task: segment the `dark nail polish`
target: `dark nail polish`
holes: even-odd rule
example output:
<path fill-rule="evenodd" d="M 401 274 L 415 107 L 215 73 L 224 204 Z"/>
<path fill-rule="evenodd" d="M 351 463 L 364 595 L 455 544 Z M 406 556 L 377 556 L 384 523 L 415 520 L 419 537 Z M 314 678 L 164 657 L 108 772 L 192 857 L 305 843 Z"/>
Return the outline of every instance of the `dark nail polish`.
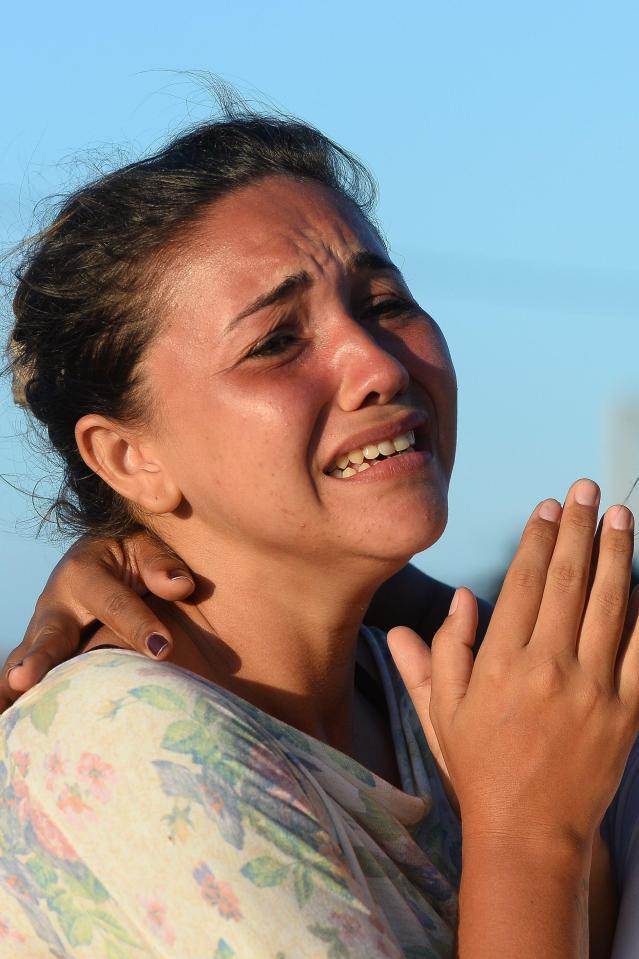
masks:
<path fill-rule="evenodd" d="M 160 634 L 154 633 L 147 638 L 146 643 L 147 647 L 153 656 L 159 656 L 169 645 L 165 637 Z"/>

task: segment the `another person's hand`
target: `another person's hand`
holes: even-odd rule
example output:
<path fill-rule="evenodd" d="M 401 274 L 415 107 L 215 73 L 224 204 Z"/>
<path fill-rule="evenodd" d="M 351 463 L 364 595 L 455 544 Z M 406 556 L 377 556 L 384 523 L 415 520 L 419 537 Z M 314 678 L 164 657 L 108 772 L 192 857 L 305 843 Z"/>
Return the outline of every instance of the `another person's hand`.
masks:
<path fill-rule="evenodd" d="M 114 631 L 128 647 L 156 659 L 165 659 L 173 646 L 170 632 L 141 597 L 148 591 L 168 601 L 183 600 L 191 594 L 195 584 L 190 572 L 181 560 L 146 534 L 141 533 L 122 542 L 83 537 L 71 547 L 53 571 L 37 604 L 23 641 L 9 654 L 0 678 L 0 712 L 41 679 L 49 670 L 77 653 L 93 623 L 102 623 Z"/>
<path fill-rule="evenodd" d="M 632 514 L 624 507 L 612 507 L 604 516 L 597 558 L 591 562 L 597 518 L 598 493 L 591 481 L 580 481 L 571 488 L 563 512 L 556 501 L 545 501 L 533 513 L 509 571 L 485 639 L 473 666 L 472 652 L 477 614 L 474 598 L 468 590 L 459 590 L 449 617 L 433 640 L 432 654 L 415 633 L 400 627 L 389 634 L 389 645 L 433 749 L 450 778 L 459 801 L 465 834 L 480 835 L 483 842 L 496 843 L 511 835 L 536 842 L 575 841 L 588 846 L 619 783 L 629 750 L 639 730 L 639 595 L 636 590 L 627 609 L 634 536 Z"/>

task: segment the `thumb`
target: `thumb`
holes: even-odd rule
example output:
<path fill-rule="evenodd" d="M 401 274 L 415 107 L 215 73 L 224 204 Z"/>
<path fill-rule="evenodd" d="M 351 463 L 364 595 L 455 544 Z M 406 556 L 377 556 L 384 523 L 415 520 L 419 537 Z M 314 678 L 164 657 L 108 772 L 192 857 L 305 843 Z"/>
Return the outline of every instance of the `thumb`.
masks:
<path fill-rule="evenodd" d="M 432 655 L 429 648 L 416 632 L 407 627 L 395 627 L 388 632 L 388 644 L 398 669 L 412 700 L 423 730 L 427 743 L 440 772 L 445 788 L 448 783 L 448 773 L 444 757 L 430 715 L 430 704 L 432 693 Z"/>
<path fill-rule="evenodd" d="M 387 637 L 388 646 L 401 677 L 411 698 L 421 724 L 426 734 L 429 727 L 432 729 L 429 712 L 431 695 L 432 666 L 431 651 L 428 646 L 416 632 L 409 627 L 397 626 L 389 631 Z"/>
<path fill-rule="evenodd" d="M 478 617 L 477 602 L 472 592 L 465 588 L 459 588 L 453 598 L 448 616 L 433 638 L 432 647 L 432 671 L 435 678 L 435 690 L 436 694 L 433 698 L 433 709 L 436 714 L 440 713 L 445 721 L 451 719 L 467 692 L 473 668 L 473 647 L 476 636 Z M 434 722 L 437 729 L 437 715 Z"/>

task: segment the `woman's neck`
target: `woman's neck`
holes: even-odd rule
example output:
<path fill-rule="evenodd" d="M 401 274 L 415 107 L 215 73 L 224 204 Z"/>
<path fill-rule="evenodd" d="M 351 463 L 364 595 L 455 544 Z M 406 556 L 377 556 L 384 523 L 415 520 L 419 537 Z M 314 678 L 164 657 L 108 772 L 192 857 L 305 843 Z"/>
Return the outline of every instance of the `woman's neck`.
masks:
<path fill-rule="evenodd" d="M 318 565 L 287 557 L 243 555 L 240 549 L 232 555 L 220 548 L 213 555 L 182 548 L 179 552 L 195 572 L 197 585 L 195 595 L 185 603 L 163 606 L 157 611 L 171 620 L 169 624 L 177 641 L 172 661 L 208 678 L 279 719 L 343 751 L 352 752 L 354 670 L 360 624 L 376 587 L 391 573 L 368 563 Z"/>

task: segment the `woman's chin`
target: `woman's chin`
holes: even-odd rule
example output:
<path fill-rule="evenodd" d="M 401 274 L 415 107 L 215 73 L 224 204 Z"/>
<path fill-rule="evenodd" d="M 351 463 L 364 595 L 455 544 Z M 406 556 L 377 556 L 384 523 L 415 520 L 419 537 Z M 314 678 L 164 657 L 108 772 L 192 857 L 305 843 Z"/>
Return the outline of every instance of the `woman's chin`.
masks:
<path fill-rule="evenodd" d="M 407 563 L 414 555 L 428 549 L 440 539 L 446 527 L 448 515 L 446 498 L 436 502 L 426 502 L 421 504 L 421 508 L 387 517 L 386 521 L 377 523 L 374 536 L 368 536 L 366 540 L 366 553 L 369 558 L 388 562 L 389 566 L 395 565 L 399 568 Z"/>

